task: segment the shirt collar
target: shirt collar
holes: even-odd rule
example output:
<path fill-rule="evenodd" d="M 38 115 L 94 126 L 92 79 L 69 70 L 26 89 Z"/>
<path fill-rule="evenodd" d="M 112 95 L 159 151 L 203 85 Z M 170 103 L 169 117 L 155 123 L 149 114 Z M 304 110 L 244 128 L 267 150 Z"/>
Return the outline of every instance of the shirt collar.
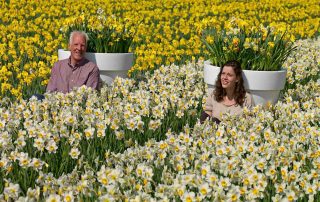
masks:
<path fill-rule="evenodd" d="M 79 67 L 84 65 L 86 62 L 86 58 L 84 57 L 83 56 L 82 60 L 74 65 L 71 64 L 71 57 L 70 55 L 68 62 L 68 64 L 73 70 Z"/>

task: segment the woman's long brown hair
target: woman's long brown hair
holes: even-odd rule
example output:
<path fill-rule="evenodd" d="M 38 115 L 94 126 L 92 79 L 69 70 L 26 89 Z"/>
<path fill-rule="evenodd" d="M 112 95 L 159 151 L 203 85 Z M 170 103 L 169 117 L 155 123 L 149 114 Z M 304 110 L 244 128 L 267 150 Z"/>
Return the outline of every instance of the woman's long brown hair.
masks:
<path fill-rule="evenodd" d="M 223 97 L 226 95 L 226 91 L 225 90 L 222 86 L 221 81 L 221 75 L 224 67 L 227 66 L 231 66 L 233 69 L 238 79 L 238 81 L 235 86 L 235 92 L 234 90 L 235 95 L 234 95 L 236 103 L 242 106 L 245 100 L 246 90 L 245 92 L 243 77 L 242 78 L 242 73 L 241 64 L 237 61 L 234 60 L 226 62 L 220 70 L 218 77 L 215 84 L 214 96 L 216 101 L 219 102 L 223 101 Z"/>

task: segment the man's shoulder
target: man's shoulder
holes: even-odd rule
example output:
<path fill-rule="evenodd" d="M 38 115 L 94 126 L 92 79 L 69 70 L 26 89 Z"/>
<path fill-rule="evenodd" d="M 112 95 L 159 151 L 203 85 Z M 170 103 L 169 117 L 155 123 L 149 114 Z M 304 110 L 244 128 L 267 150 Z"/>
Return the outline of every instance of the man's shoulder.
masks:
<path fill-rule="evenodd" d="M 59 60 L 53 64 L 55 65 L 53 66 L 58 66 L 56 67 L 68 65 L 68 59 L 64 59 L 63 60 Z"/>
<path fill-rule="evenodd" d="M 87 65 L 93 66 L 97 67 L 97 64 L 96 63 L 92 61 L 87 59 L 88 63 L 87 61 Z"/>
<path fill-rule="evenodd" d="M 80 63 L 80 67 L 81 66 L 89 67 L 93 69 L 95 68 L 98 68 L 96 63 L 87 59 L 88 58 L 84 58 L 84 60 Z M 69 58 L 65 59 L 59 60 L 56 62 L 55 62 L 54 66 L 61 67 L 67 67 L 69 64 Z"/>
<path fill-rule="evenodd" d="M 96 63 L 92 61 L 87 59 L 86 57 L 83 64 L 83 66 L 85 66 L 93 68 L 98 68 L 98 67 Z"/>

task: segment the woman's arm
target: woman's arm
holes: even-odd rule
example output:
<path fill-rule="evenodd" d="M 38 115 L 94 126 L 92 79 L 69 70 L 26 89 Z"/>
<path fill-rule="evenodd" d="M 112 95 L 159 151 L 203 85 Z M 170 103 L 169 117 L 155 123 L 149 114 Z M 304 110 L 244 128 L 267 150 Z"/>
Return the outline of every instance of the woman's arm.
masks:
<path fill-rule="evenodd" d="M 207 97 L 206 102 L 204 106 L 204 110 L 201 115 L 200 118 L 200 123 L 202 124 L 205 120 L 209 118 L 209 119 L 218 124 L 220 123 L 220 120 L 215 117 L 212 117 L 213 106 L 215 101 L 214 100 L 213 94 L 209 94 L 211 95 Z"/>
<path fill-rule="evenodd" d="M 212 117 L 209 115 L 204 111 L 203 111 L 200 117 L 200 122 L 202 125 L 205 121 L 207 119 L 212 120 L 210 121 L 217 123 L 215 124 L 219 124 L 221 122 L 218 118 L 214 117 Z"/>
<path fill-rule="evenodd" d="M 205 113 L 206 113 L 210 116 L 212 116 L 213 104 L 213 98 L 212 96 L 214 95 L 210 94 L 206 99 L 206 104 L 205 102 L 204 109 Z"/>

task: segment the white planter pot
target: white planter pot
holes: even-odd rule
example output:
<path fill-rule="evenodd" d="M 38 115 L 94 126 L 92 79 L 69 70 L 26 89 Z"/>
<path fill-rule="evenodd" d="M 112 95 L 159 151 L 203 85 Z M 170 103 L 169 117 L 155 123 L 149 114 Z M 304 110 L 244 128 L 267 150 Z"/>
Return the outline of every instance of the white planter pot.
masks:
<path fill-rule="evenodd" d="M 86 58 L 91 61 L 95 63 L 96 63 L 99 68 L 100 72 L 100 76 L 103 81 L 109 85 L 113 82 L 114 78 L 118 76 L 118 77 L 127 78 L 127 74 L 129 69 L 132 67 L 133 61 L 133 53 L 95 53 L 87 52 L 85 55 Z M 66 51 L 62 49 L 58 49 L 58 59 L 61 60 L 65 59 L 70 57 L 70 51 Z"/>
<path fill-rule="evenodd" d="M 255 105 L 259 104 L 264 105 L 268 103 L 275 104 L 278 100 L 280 92 L 285 86 L 286 78 L 286 70 L 274 71 L 261 71 L 243 70 L 244 85 L 246 90 L 252 94 Z M 210 61 L 204 61 L 204 81 L 208 84 L 209 94 L 214 88 L 216 80 L 220 71 L 220 67 L 217 67 L 210 64 Z"/>

